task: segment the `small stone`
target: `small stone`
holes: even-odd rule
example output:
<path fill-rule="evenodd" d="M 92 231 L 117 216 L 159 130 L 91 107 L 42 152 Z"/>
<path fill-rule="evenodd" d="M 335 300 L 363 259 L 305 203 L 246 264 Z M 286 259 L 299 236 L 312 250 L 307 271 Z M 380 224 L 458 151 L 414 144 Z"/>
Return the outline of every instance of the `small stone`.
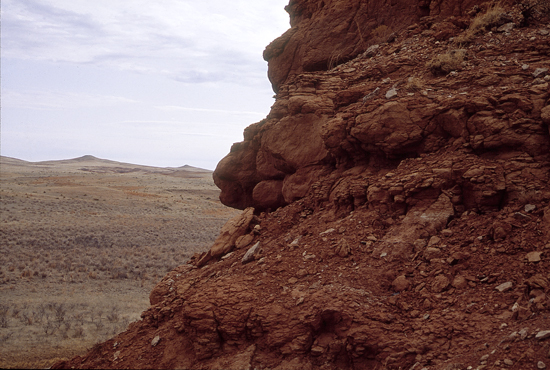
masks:
<path fill-rule="evenodd" d="M 487 353 L 486 355 L 484 355 L 480 358 L 480 362 L 483 362 L 488 360 L 489 356 Z"/>
<path fill-rule="evenodd" d="M 525 204 L 524 210 L 525 208 L 525 212 L 531 212 L 535 210 L 536 209 L 536 205 L 528 204 L 526 206 Z"/>
<path fill-rule="evenodd" d="M 541 361 L 540 360 L 537 364 L 537 368 L 540 369 L 545 369 L 546 367 L 545 363 Z"/>
<path fill-rule="evenodd" d="M 238 238 L 237 239 L 235 243 L 235 248 L 238 249 L 244 248 L 253 242 L 254 236 L 253 234 L 245 234 L 247 235 L 243 235 Z"/>
<path fill-rule="evenodd" d="M 445 237 L 449 237 L 453 235 L 453 231 L 449 229 L 444 229 L 441 231 L 441 235 Z"/>
<path fill-rule="evenodd" d="M 529 69 L 529 65 L 527 64 L 523 64 L 521 68 L 523 69 L 521 70 L 525 70 L 524 71 Z"/>
<path fill-rule="evenodd" d="M 419 251 L 425 247 L 426 247 L 427 243 L 428 242 L 424 239 L 416 239 L 413 244 L 416 251 Z"/>
<path fill-rule="evenodd" d="M 407 290 L 410 285 L 410 283 L 408 279 L 407 279 L 405 275 L 400 275 L 392 282 L 392 286 L 394 290 L 394 291 L 399 292 L 406 290 Z"/>
<path fill-rule="evenodd" d="M 313 356 L 319 356 L 324 353 L 325 349 L 322 347 L 317 345 L 313 345 L 310 350 Z"/>
<path fill-rule="evenodd" d="M 363 53 L 363 57 L 369 58 L 372 57 L 376 55 L 380 46 L 377 44 L 373 45 L 367 48 L 367 50 Z"/>
<path fill-rule="evenodd" d="M 525 257 L 528 261 L 529 262 L 534 263 L 542 261 L 540 257 L 543 252 L 533 251 L 534 252 L 529 252 Z"/>
<path fill-rule="evenodd" d="M 328 229 L 320 233 L 319 235 L 322 236 L 333 232 L 336 231 L 334 228 L 329 228 L 331 229 Z"/>
<path fill-rule="evenodd" d="M 386 99 L 390 99 L 398 95 L 397 93 L 397 89 L 393 87 L 387 91 L 385 95 Z"/>
<path fill-rule="evenodd" d="M 513 286 L 513 282 L 509 281 L 504 283 L 503 283 L 494 288 L 502 293 L 503 292 L 504 292 L 511 289 Z"/>
<path fill-rule="evenodd" d="M 222 260 L 224 260 L 232 256 L 233 254 L 233 252 L 231 252 L 221 257 Z"/>
<path fill-rule="evenodd" d="M 439 275 L 437 276 L 436 276 L 431 286 L 431 291 L 434 293 L 440 293 L 444 291 L 449 287 L 450 283 L 448 278 L 444 275 Z"/>
<path fill-rule="evenodd" d="M 305 299 L 303 298 L 305 297 L 301 297 L 297 300 L 296 305 L 297 306 L 303 303 Z"/>
<path fill-rule="evenodd" d="M 300 269 L 296 272 L 296 276 L 299 278 L 302 278 L 310 274 L 308 272 L 306 269 Z"/>
<path fill-rule="evenodd" d="M 529 333 L 528 328 L 524 328 L 522 329 L 518 332 L 518 333 L 521 339 L 521 340 L 525 340 L 527 337 Z"/>
<path fill-rule="evenodd" d="M 549 338 L 550 338 L 550 330 L 544 330 L 546 331 L 541 331 L 536 334 L 535 338 L 538 340 L 543 340 Z"/>
<path fill-rule="evenodd" d="M 453 280 L 452 285 L 454 288 L 459 289 L 463 289 L 467 288 L 468 285 L 466 280 L 463 276 L 459 275 L 457 275 Z"/>
<path fill-rule="evenodd" d="M 437 236 L 433 236 L 429 239 L 428 246 L 429 247 L 430 247 L 437 244 L 441 241 L 441 240 L 442 239 Z"/>
<path fill-rule="evenodd" d="M 161 338 L 160 337 L 159 335 L 158 335 L 154 337 L 151 343 L 152 346 L 154 347 L 159 343 Z"/>
<path fill-rule="evenodd" d="M 254 260 L 255 256 L 255 254 L 259 251 L 260 247 L 260 242 L 257 242 L 256 244 L 249 249 L 243 257 L 242 262 L 242 264 L 245 264 Z"/>
<path fill-rule="evenodd" d="M 547 68 L 537 68 L 532 74 L 534 78 L 538 78 L 540 77 L 542 78 L 547 75 L 549 69 Z"/>
<path fill-rule="evenodd" d="M 513 365 L 513 361 L 509 359 L 504 359 L 504 361 L 503 361 L 505 365 L 510 366 L 511 366 Z"/>
<path fill-rule="evenodd" d="M 429 247 L 427 248 L 426 248 L 423 255 L 426 261 L 427 260 L 428 261 L 432 259 L 437 258 L 440 256 L 441 252 L 441 250 L 437 248 L 433 247 Z"/>
<path fill-rule="evenodd" d="M 289 245 L 289 247 L 298 247 L 299 245 L 299 243 L 300 237 L 298 237 L 292 241 Z"/>
<path fill-rule="evenodd" d="M 341 239 L 337 246 L 335 250 L 335 253 L 339 255 L 340 257 L 344 258 L 348 256 L 351 252 L 351 248 L 346 240 L 347 239 Z"/>
<path fill-rule="evenodd" d="M 548 29 L 541 29 L 540 31 L 539 29 L 539 34 L 543 36 L 546 36 L 550 34 L 550 31 L 546 30 Z"/>
<path fill-rule="evenodd" d="M 512 22 L 508 23 L 507 23 L 501 26 L 497 29 L 497 32 L 503 32 L 508 33 L 512 31 L 515 26 L 516 25 Z"/>

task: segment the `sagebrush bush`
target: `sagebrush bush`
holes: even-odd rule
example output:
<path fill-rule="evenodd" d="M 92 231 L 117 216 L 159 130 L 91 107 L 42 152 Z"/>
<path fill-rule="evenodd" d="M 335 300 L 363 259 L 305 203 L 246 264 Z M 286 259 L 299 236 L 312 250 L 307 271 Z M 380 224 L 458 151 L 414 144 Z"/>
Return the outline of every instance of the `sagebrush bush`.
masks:
<path fill-rule="evenodd" d="M 422 79 L 417 77 L 409 77 L 405 85 L 405 88 L 407 91 L 414 92 L 418 91 L 422 89 L 424 85 L 424 83 Z"/>
<path fill-rule="evenodd" d="M 7 328 L 8 326 L 8 321 L 9 307 L 4 305 L 0 305 L 0 327 L 3 328 Z"/>
<path fill-rule="evenodd" d="M 429 70 L 435 75 L 447 74 L 453 71 L 460 70 L 466 54 L 466 49 L 455 49 L 443 54 L 439 54 L 430 60 L 426 65 Z"/>
<path fill-rule="evenodd" d="M 391 41 L 392 37 L 395 37 L 394 33 L 392 29 L 385 25 L 381 25 L 377 27 L 371 32 L 372 41 L 376 43 L 380 43 L 387 42 Z"/>

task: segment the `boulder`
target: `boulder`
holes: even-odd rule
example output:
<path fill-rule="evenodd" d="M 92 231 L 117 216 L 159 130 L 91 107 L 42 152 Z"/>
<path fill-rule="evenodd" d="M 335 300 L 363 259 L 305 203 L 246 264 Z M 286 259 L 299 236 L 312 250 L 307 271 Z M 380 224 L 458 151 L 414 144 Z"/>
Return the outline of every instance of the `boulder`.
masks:
<path fill-rule="evenodd" d="M 214 258 L 218 258 L 232 250 L 238 238 L 246 233 L 253 218 L 254 214 L 254 208 L 249 207 L 240 214 L 229 220 L 222 228 L 219 235 L 210 249 L 210 256 Z"/>

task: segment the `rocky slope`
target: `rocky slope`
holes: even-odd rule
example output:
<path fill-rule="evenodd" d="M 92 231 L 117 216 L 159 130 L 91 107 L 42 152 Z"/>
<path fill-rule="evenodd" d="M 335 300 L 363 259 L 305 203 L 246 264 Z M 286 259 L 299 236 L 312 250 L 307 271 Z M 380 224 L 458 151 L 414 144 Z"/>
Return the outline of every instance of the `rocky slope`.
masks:
<path fill-rule="evenodd" d="M 219 164 L 214 175 L 224 203 L 245 211 L 225 226 L 210 251 L 169 273 L 151 293 L 151 308 L 125 332 L 91 350 L 90 354 L 61 363 L 57 367 L 249 369 L 343 369 L 525 369 L 550 367 L 550 34 L 547 2 L 517 3 L 494 7 L 480 1 L 332 1 L 292 0 L 288 7 L 292 28 L 267 47 L 265 54 L 277 99 L 266 119 L 245 129 L 244 137 Z"/>

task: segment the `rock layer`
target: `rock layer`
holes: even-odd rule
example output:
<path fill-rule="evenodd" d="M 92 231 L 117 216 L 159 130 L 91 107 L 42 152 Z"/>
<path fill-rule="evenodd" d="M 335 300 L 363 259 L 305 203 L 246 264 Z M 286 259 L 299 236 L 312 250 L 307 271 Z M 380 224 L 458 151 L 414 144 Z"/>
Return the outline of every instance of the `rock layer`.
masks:
<path fill-rule="evenodd" d="M 435 1 L 417 0 L 386 1 L 372 0 L 291 0 L 286 9 L 290 16 L 291 28 L 284 34 L 269 45 L 264 52 L 264 58 L 269 64 L 269 77 L 276 92 L 291 76 L 305 72 L 325 70 L 332 65 L 340 64 L 354 58 L 363 52 L 371 45 L 386 41 L 402 30 L 428 16 L 449 17 L 462 17 L 475 5 L 484 2 L 479 0 L 439 0 Z M 450 27 L 456 27 L 453 23 L 449 23 Z"/>

